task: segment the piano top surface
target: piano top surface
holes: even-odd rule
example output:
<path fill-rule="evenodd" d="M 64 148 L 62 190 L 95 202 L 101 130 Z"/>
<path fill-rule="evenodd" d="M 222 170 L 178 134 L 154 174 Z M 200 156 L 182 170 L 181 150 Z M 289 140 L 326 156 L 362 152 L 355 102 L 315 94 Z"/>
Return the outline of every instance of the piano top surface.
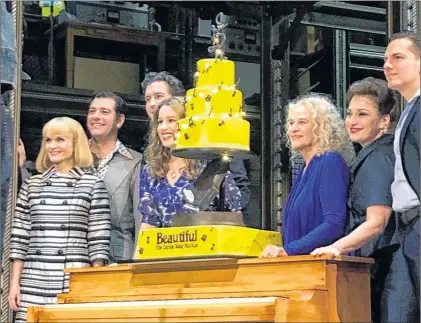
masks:
<path fill-rule="evenodd" d="M 323 255 L 321 256 L 301 255 L 303 256 L 293 256 L 270 258 L 244 258 L 246 259 L 231 258 L 190 259 L 163 260 L 155 261 L 135 261 L 131 263 L 120 264 L 101 267 L 69 268 L 64 269 L 65 272 L 73 273 L 94 272 L 109 271 L 107 272 L 127 270 L 141 271 L 145 272 L 149 268 L 155 272 L 161 269 L 165 271 L 176 268 L 178 272 L 184 268 L 187 270 L 193 268 L 197 269 L 201 268 L 206 269 L 206 267 L 210 268 L 238 266 L 245 265 L 259 265 L 281 263 L 308 262 L 347 263 L 353 263 L 363 265 L 371 265 L 375 261 L 371 258 L 344 256 Z"/>

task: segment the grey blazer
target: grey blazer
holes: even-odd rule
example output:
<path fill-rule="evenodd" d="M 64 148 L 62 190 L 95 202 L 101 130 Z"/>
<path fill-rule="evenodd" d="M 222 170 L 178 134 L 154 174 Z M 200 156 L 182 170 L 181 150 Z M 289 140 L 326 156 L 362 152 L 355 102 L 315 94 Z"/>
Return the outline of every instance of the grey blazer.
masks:
<path fill-rule="evenodd" d="M 140 173 L 142 162 L 142 154 L 136 151 L 127 148 L 134 159 L 128 159 L 117 152 L 110 162 L 104 180 L 109 196 L 111 215 L 111 230 L 110 253 L 110 262 L 116 262 L 122 260 L 129 260 L 133 257 L 142 218 L 138 210 L 139 200 L 139 187 Z"/>

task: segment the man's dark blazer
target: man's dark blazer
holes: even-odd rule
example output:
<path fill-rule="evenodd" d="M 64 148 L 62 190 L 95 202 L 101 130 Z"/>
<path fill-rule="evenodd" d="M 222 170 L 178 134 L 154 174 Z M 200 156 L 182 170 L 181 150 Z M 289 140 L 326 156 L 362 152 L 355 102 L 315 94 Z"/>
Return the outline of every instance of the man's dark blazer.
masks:
<path fill-rule="evenodd" d="M 232 174 L 235 182 L 239 189 L 241 193 L 241 202 L 242 210 L 245 211 L 249 203 L 250 197 L 250 182 L 243 160 L 232 158 L 230 165 L 229 170 Z"/>
<path fill-rule="evenodd" d="M 402 126 L 400 137 L 400 150 L 402 161 L 403 170 L 410 185 L 420 200 L 420 136 L 421 138 L 420 129 L 420 97 L 418 97 L 413 108 L 408 115 L 407 118 Z"/>

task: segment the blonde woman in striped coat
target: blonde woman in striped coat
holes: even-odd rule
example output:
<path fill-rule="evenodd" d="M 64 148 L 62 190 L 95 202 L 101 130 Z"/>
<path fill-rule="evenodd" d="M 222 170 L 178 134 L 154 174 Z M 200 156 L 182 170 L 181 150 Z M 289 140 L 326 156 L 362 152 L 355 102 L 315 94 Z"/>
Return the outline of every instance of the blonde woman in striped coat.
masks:
<path fill-rule="evenodd" d="M 16 322 L 26 322 L 27 307 L 33 305 L 56 304 L 57 294 L 68 291 L 69 276 L 63 272 L 64 268 L 99 266 L 106 265 L 109 259 L 109 247 L 111 223 L 108 195 L 103 181 L 98 179 L 90 170 L 93 161 L 86 135 L 81 125 L 71 118 L 60 117 L 50 120 L 43 128 L 43 135 L 41 149 L 36 162 L 37 169 L 41 174 L 26 179 L 21 188 L 16 206 L 12 229 L 10 258 L 13 270 L 10 284 L 9 303 L 12 309 L 17 311 Z"/>

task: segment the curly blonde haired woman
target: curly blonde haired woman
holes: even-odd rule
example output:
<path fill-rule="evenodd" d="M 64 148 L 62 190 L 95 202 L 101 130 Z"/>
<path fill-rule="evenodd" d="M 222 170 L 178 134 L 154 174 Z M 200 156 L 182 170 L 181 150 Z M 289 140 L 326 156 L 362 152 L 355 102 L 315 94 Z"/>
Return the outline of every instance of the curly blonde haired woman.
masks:
<path fill-rule="evenodd" d="M 322 246 L 334 241 L 344 234 L 346 215 L 346 199 L 349 174 L 347 164 L 352 160 L 354 153 L 342 118 L 334 105 L 325 97 L 313 94 L 299 98 L 289 104 L 287 124 L 288 145 L 292 150 L 293 155 L 300 154 L 305 162 L 305 167 L 298 174 L 285 206 L 282 231 L 284 243 L 283 247 L 268 245 L 262 253 L 261 257 L 272 257 L 292 255 L 308 254 L 317 247 Z"/>

